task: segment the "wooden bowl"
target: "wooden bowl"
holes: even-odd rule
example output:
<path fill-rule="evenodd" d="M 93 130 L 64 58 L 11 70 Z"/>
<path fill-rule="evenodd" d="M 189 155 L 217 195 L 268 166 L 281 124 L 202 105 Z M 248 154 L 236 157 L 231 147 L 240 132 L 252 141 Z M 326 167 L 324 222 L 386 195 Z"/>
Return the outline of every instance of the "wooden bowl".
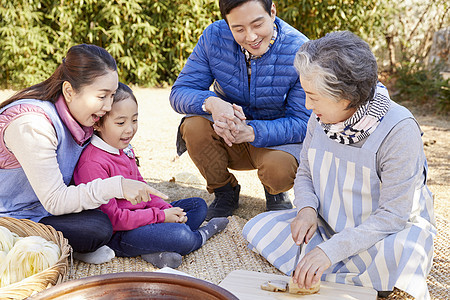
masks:
<path fill-rule="evenodd" d="M 41 292 L 29 298 L 34 300 L 39 299 L 142 299 L 199 299 L 203 300 L 234 299 L 239 300 L 232 293 L 212 283 L 191 277 L 173 274 L 153 272 L 125 272 L 119 273 L 100 275 L 88 277 L 66 282 Z"/>

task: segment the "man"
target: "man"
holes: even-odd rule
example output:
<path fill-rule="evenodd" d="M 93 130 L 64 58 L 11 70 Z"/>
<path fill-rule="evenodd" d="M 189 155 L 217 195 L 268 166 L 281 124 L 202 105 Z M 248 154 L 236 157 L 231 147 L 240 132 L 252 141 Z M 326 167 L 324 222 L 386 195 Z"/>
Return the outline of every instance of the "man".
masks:
<path fill-rule="evenodd" d="M 298 164 L 298 158 L 310 113 L 305 107 L 305 95 L 293 64 L 296 52 L 307 39 L 304 35 L 277 17 L 275 5 L 271 0 L 220 0 L 219 4 L 223 20 L 215 22 L 206 28 L 172 88 L 170 99 L 173 110 L 187 115 L 180 125 L 177 146 L 180 155 L 186 150 L 207 182 L 207 190 L 215 195 L 215 199 L 208 209 L 207 219 L 232 215 L 238 204 L 240 187 L 235 177 L 227 169 L 244 170 L 257 169 L 259 178 L 265 189 L 267 210 L 279 210 L 293 207 L 285 192 L 292 188 Z M 213 83 L 213 92 L 209 89 Z"/>

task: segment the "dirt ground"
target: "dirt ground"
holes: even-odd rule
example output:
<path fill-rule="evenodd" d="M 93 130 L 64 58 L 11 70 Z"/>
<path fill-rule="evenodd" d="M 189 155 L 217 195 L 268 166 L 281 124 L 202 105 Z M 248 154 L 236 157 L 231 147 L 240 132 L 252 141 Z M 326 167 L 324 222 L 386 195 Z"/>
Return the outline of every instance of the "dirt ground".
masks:
<path fill-rule="evenodd" d="M 208 203 L 213 200 L 213 195 L 208 194 L 205 189 L 205 182 L 186 152 L 181 157 L 177 156 L 175 145 L 177 128 L 182 116 L 173 111 L 168 100 L 170 88 L 158 89 L 133 88 L 139 103 L 139 129 L 132 143 L 140 160 L 142 175 L 151 185 L 168 195 L 171 201 L 189 197 L 196 196 L 204 198 Z M 435 197 L 435 212 L 450 221 L 450 119 L 440 116 L 432 115 L 422 108 L 415 107 L 407 103 L 402 103 L 411 110 L 419 122 L 424 133 L 423 137 L 424 147 L 429 167 L 428 184 Z M 255 205 L 260 206 L 258 211 L 264 211 L 264 193 L 263 188 L 256 175 L 256 171 L 233 171 L 241 185 L 241 204 L 236 214 L 242 218 L 249 219 L 255 215 Z M 0 94 L 0 102 L 4 100 L 14 92 L 4 89 Z M 251 200 L 252 205 L 245 205 Z M 293 197 L 292 189 L 289 193 Z"/>

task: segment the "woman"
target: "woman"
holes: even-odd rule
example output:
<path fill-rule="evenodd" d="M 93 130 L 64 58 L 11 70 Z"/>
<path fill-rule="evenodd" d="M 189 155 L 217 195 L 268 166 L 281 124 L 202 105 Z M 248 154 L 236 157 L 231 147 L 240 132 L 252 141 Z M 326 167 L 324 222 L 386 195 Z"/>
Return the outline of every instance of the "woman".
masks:
<path fill-rule="evenodd" d="M 381 83 L 377 83 L 377 67 L 375 58 L 367 44 L 351 32 L 334 32 L 314 41 L 309 41 L 302 46 L 296 55 L 295 66 L 300 75 L 300 80 L 306 94 L 306 107 L 314 112 L 310 118 L 294 186 L 296 209 L 275 213 L 264 213 L 249 221 L 244 228 L 244 234 L 254 248 L 278 268 L 288 274 L 295 270 L 294 280 L 299 286 L 308 288 L 320 280 L 373 287 L 383 297 L 396 287 L 419 299 L 429 298 L 426 277 L 431 267 L 433 251 L 433 238 L 435 233 L 432 195 L 426 185 L 427 166 L 422 144 L 420 127 L 407 109 L 390 100 L 387 90 Z M 303 242 L 299 262 L 296 261 L 296 253 Z"/>
<path fill-rule="evenodd" d="M 43 82 L 20 91 L 0 106 L 0 216 L 29 219 L 49 225 L 62 232 L 76 253 L 75 257 L 86 262 L 99 263 L 108 261 L 114 257 L 114 252 L 106 246 L 112 235 L 112 226 L 107 216 L 96 208 L 115 197 L 124 198 L 132 202 L 149 201 L 149 193 L 168 198 L 164 195 L 141 182 L 123 178 L 119 176 L 103 180 L 95 180 L 90 183 L 76 186 L 70 185 L 76 163 L 93 132 L 93 126 L 111 107 L 112 100 L 118 85 L 118 79 L 116 62 L 106 50 L 97 46 L 81 44 L 70 48 L 67 55 L 51 77 Z"/>

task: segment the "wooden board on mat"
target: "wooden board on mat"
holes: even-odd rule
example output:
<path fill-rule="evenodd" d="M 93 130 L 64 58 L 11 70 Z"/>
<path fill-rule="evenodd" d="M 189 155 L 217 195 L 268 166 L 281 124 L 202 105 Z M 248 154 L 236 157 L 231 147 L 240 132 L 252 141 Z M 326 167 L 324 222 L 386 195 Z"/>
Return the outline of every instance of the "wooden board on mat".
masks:
<path fill-rule="evenodd" d="M 361 287 L 350 285 L 327 282 L 322 281 L 320 290 L 317 294 L 309 295 L 297 295 L 286 292 L 271 292 L 260 289 L 260 285 L 269 280 L 282 280 L 289 282 L 290 277 L 282 275 L 263 273 L 252 271 L 240 270 L 236 270 L 229 273 L 221 282 L 219 286 L 228 290 L 241 300 L 257 300 L 271 299 L 290 300 L 294 299 L 311 300 L 352 299 L 358 299 L 372 300 L 377 299 L 377 292 L 371 288 Z"/>

